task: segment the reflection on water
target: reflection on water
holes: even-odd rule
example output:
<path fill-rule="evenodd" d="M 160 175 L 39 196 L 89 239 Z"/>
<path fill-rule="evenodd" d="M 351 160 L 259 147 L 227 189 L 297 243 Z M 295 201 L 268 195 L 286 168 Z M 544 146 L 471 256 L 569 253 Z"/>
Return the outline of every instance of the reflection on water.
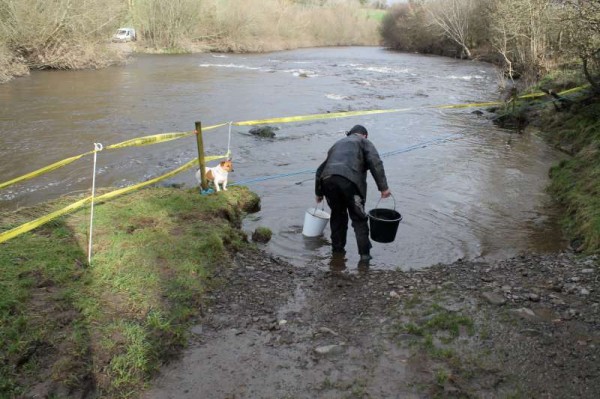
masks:
<path fill-rule="evenodd" d="M 302 236 L 303 243 L 304 245 L 304 249 L 309 252 L 314 252 L 322 247 L 330 245 L 329 241 L 324 238 L 323 236 L 317 237 L 310 237 Z"/>
<path fill-rule="evenodd" d="M 0 158 L 0 183 L 59 160 L 92 150 L 96 141 L 105 146 L 136 137 L 165 132 L 191 131 L 197 119 L 207 126 L 223 122 L 333 112 L 381 109 L 406 109 L 401 112 L 277 125 L 276 138 L 266 140 L 250 135 L 247 127 L 232 127 L 230 147 L 236 166 L 229 183 L 244 182 L 261 196 L 262 211 L 245 221 L 244 229 L 267 226 L 275 233 L 267 249 L 300 266 L 326 267 L 330 258 L 329 227 L 322 238 L 307 240 L 301 234 L 305 210 L 314 206 L 313 172 L 324 158 L 328 148 L 354 124 L 366 125 L 379 152 L 391 154 L 383 159 L 389 183 L 403 217 L 395 242 L 388 244 L 373 243 L 371 268 L 416 268 L 460 258 L 503 257 L 527 250 L 548 251 L 563 246 L 545 191 L 548 167 L 560 157 L 533 134 L 518 135 L 494 128 L 488 117 L 472 114 L 470 109 L 441 111 L 430 106 L 495 100 L 496 73 L 492 65 L 435 57 L 395 53 L 376 48 L 346 48 L 302 49 L 269 54 L 241 55 L 216 55 L 138 56 L 129 65 L 97 71 L 38 72 L 0 87 Z M 153 146 L 106 151 L 99 153 L 97 185 L 103 187 L 130 185 L 168 172 L 197 156 L 194 136 Z M 90 190 L 92 161 L 86 156 L 67 167 L 0 191 L 0 209 L 13 209 L 70 193 Z M 205 132 L 204 139 L 207 154 L 220 154 L 228 150 L 228 127 Z M 353 270 L 359 262 L 352 229 L 348 230 L 347 267 Z M 192 169 L 166 182 L 193 186 L 195 182 Z M 370 177 L 366 209 L 374 209 L 379 195 Z"/>

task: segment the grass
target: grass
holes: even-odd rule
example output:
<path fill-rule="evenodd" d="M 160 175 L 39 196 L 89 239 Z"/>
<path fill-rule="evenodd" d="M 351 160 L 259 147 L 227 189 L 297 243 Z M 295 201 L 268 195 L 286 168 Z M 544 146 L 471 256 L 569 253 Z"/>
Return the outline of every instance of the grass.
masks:
<path fill-rule="evenodd" d="M 425 385 L 419 389 L 428 393 L 429 397 L 448 397 L 444 389 L 445 384 L 455 377 L 467 378 L 466 374 L 472 362 L 463 348 L 464 342 L 456 339 L 464 332 L 471 336 L 475 335 L 475 324 L 472 318 L 459 312 L 454 312 L 447 310 L 435 302 L 421 301 L 416 295 L 406 301 L 405 310 L 404 321 L 408 315 L 410 321 L 403 322 L 399 321 L 393 326 L 393 335 L 400 339 L 400 344 L 411 347 L 420 362 L 424 362 L 431 371 L 430 385 Z M 472 397 L 464 391 L 459 397 Z M 411 336 L 407 340 L 406 333 Z"/>
<path fill-rule="evenodd" d="M 99 397 L 129 397 L 140 390 L 161 364 L 186 344 L 188 326 L 205 304 L 203 294 L 219 282 L 210 277 L 215 270 L 228 267 L 228 254 L 247 245 L 246 238 L 238 228 L 244 210 L 256 209 L 259 198 L 245 189 L 236 187 L 225 193 L 201 197 L 194 191 L 160 188 L 144 190 L 95 207 L 94 254 L 91 266 L 87 265 L 87 243 L 88 211 L 67 216 L 2 244 L 0 257 L 0 391 L 11 397 L 26 395 L 36 384 L 49 381 L 47 395 L 76 394 L 96 389 Z M 1 229 L 13 227 L 62 204 L 53 204 L 2 216 Z"/>
<path fill-rule="evenodd" d="M 410 334 L 425 337 L 425 340 L 431 340 L 431 335 L 444 331 L 449 333 L 453 339 L 459 336 L 460 328 L 462 326 L 466 327 L 471 335 L 473 332 L 474 325 L 472 320 L 468 317 L 460 314 L 448 311 L 434 304 L 430 308 L 424 315 L 425 320 L 422 324 L 408 323 L 400 327 L 400 331 Z"/>
<path fill-rule="evenodd" d="M 256 228 L 256 229 L 252 235 L 252 240 L 256 242 L 266 243 L 270 241 L 272 237 L 272 232 L 269 228 L 260 226 Z"/>
<path fill-rule="evenodd" d="M 553 196 L 566 210 L 563 220 L 563 225 L 574 247 L 592 253 L 600 251 L 600 98 L 596 96 L 582 99 L 573 104 L 568 112 L 557 112 L 549 109 L 543 114 L 546 137 L 551 143 L 571 153 L 572 157 L 561 162 L 550 170 L 551 181 L 549 191 Z"/>
<path fill-rule="evenodd" d="M 364 10 L 367 16 L 367 19 L 371 19 L 379 22 L 383 21 L 384 18 L 387 12 L 386 10 L 376 9 L 366 9 Z"/>

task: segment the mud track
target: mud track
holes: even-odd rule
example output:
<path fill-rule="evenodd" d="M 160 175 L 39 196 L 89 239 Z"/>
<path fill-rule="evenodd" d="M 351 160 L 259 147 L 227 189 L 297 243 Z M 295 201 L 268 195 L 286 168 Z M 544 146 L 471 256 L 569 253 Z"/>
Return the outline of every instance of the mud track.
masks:
<path fill-rule="evenodd" d="M 234 267 L 215 277 L 224 279 L 223 288 L 210 294 L 210 307 L 192 330 L 193 340 L 181 359 L 165 366 L 143 398 L 426 398 L 434 397 L 515 398 L 600 398 L 600 323 L 599 266 L 597 257 L 578 258 L 571 254 L 544 256 L 528 255 L 494 263 L 457 262 L 451 265 L 439 265 L 420 271 L 379 271 L 366 268 L 348 270 L 296 268 L 263 252 L 246 251 L 236 255 Z"/>

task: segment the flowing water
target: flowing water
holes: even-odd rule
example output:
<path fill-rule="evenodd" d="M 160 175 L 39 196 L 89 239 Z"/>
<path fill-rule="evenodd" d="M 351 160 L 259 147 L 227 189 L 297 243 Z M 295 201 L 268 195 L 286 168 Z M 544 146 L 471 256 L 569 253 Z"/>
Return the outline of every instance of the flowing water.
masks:
<path fill-rule="evenodd" d="M 156 133 L 192 131 L 196 120 L 207 126 L 225 122 L 333 112 L 408 108 L 400 112 L 313 121 L 272 124 L 279 128 L 274 139 L 259 138 L 248 133 L 250 127 L 231 127 L 230 144 L 235 166 L 229 182 L 246 184 L 262 198 L 262 211 L 247 218 L 243 227 L 250 232 L 259 225 L 269 227 L 274 233 L 267 249 L 297 265 L 325 265 L 329 256 L 328 227 L 323 238 L 307 239 L 301 235 L 305 209 L 314 206 L 314 171 L 324 159 L 327 149 L 356 123 L 366 126 L 383 159 L 393 198 L 378 202 L 379 194 L 370 176 L 366 208 L 395 207 L 403 216 L 395 242 L 388 244 L 374 243 L 372 268 L 419 268 L 440 262 L 511 256 L 523 251 L 553 251 L 564 245 L 545 191 L 549 167 L 561 157 L 534 134 L 519 135 L 495 128 L 486 116 L 472 113 L 473 109 L 441 110 L 431 106 L 496 100 L 496 70 L 488 64 L 437 57 L 396 53 L 373 47 L 307 49 L 256 55 L 219 55 L 135 56 L 128 65 L 96 71 L 38 72 L 0 87 L 0 183 L 55 162 L 93 149 L 95 141 L 106 145 Z M 97 187 L 123 187 L 161 175 L 192 159 L 197 154 L 194 136 L 157 145 L 104 151 L 98 155 Z M 87 156 L 65 167 L 0 191 L 0 210 L 15 209 L 66 194 L 91 190 L 92 157 Z M 204 132 L 205 151 L 210 155 L 226 153 L 230 129 L 224 127 Z M 193 169 L 166 181 L 191 186 L 195 184 Z M 354 234 L 350 228 L 347 247 L 349 265 L 357 262 Z"/>

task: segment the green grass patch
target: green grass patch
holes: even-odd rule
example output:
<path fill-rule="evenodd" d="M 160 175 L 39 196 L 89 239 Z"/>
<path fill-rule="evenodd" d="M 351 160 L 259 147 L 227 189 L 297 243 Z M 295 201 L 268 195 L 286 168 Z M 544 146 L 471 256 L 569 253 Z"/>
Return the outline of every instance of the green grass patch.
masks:
<path fill-rule="evenodd" d="M 572 157 L 561 162 L 550 170 L 551 182 L 548 190 L 553 196 L 566 210 L 563 220 L 563 225 L 574 246 L 589 253 L 599 252 L 600 248 L 600 102 L 598 97 L 584 99 L 574 104 L 568 112 L 562 112 L 558 113 L 548 110 L 544 115 L 547 127 L 545 132 L 548 139 L 555 145 L 570 153 Z"/>
<path fill-rule="evenodd" d="M 249 244 L 239 228 L 245 210 L 256 210 L 260 199 L 244 188 L 234 187 L 229 192 L 200 197 L 196 191 L 159 188 L 144 190 L 95 207 L 93 260 L 91 265 L 87 265 L 88 209 L 66 216 L 2 244 L 0 257 L 0 391 L 10 396 L 26 395 L 36 384 L 49 381 L 47 394 L 51 396 L 59 392 L 75 393 L 95 388 L 99 397 L 128 397 L 139 391 L 164 360 L 176 353 L 185 344 L 188 327 L 202 305 L 204 292 L 216 284 L 210 277 L 215 270 L 229 266 L 229 253 Z M 6 230 L 46 213 L 51 209 L 65 206 L 63 201 L 0 216 L 0 228 Z"/>
<path fill-rule="evenodd" d="M 474 330 L 473 320 L 466 316 L 454 312 L 450 312 L 436 305 L 432 305 L 431 307 L 422 319 L 422 323 L 408 323 L 401 326 L 401 330 L 405 333 L 426 337 L 442 331 L 448 332 L 453 337 L 457 337 L 460 332 L 460 327 L 463 326 L 468 329 L 469 334 L 473 334 Z"/>
<path fill-rule="evenodd" d="M 386 10 L 376 9 L 365 9 L 364 11 L 367 17 L 367 19 L 372 19 L 376 21 L 381 22 L 384 18 L 387 12 Z"/>

